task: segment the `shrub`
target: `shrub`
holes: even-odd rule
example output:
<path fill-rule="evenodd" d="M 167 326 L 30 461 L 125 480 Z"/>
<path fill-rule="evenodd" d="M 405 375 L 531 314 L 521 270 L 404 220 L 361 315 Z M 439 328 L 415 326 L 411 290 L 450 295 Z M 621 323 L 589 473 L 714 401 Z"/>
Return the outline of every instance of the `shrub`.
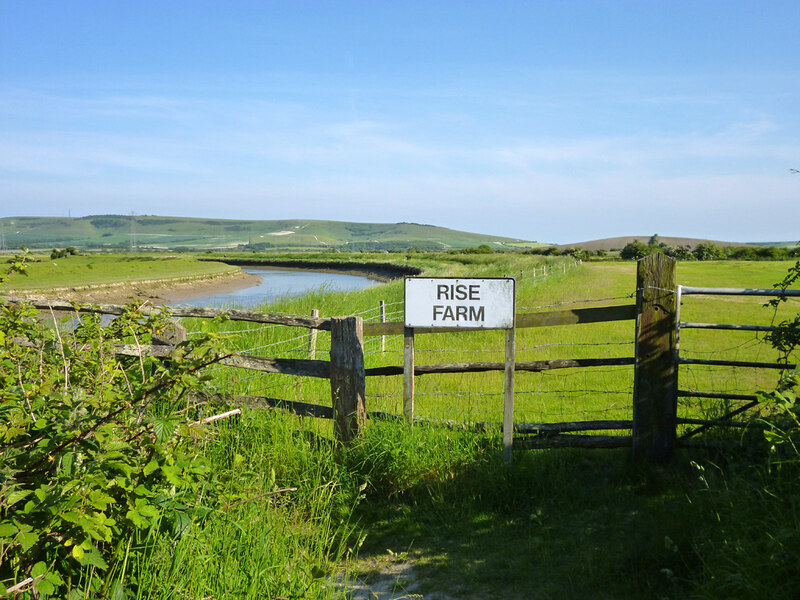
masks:
<path fill-rule="evenodd" d="M 718 260 L 725 257 L 724 252 L 717 246 L 711 242 L 702 242 L 695 247 L 692 253 L 696 259 L 701 261 L 710 260 Z"/>
<path fill-rule="evenodd" d="M 627 244 L 620 252 L 620 257 L 626 260 L 638 260 L 646 256 L 653 251 L 653 248 L 642 243 L 638 239 Z"/>
<path fill-rule="evenodd" d="M 207 339 L 194 348 L 184 344 L 174 350 L 170 361 L 116 356 L 112 342 L 150 343 L 152 332 L 166 326 L 165 315 L 144 316 L 135 304 L 108 325 L 102 325 L 99 316 L 83 317 L 73 332 L 61 333 L 57 327 L 48 326 L 32 307 L 18 304 L 0 304 L 0 493 L 0 584 L 3 591 L 16 585 L 38 597 L 105 597 L 120 597 L 130 584 L 125 578 L 125 565 L 132 559 L 130 541 L 137 530 L 162 527 L 179 536 L 205 508 L 199 504 L 197 481 L 206 474 L 206 466 L 195 451 L 192 429 L 172 416 L 176 403 L 203 380 L 201 368 L 216 359 Z"/>

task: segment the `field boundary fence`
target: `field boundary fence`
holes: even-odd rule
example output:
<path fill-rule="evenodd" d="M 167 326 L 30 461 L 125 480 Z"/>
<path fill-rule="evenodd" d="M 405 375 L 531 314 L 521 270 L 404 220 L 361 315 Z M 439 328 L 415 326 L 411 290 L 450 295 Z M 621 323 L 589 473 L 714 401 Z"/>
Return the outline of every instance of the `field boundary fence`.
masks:
<path fill-rule="evenodd" d="M 679 389 L 679 365 L 708 364 L 775 369 L 795 368 L 790 364 L 693 359 L 680 357 L 680 330 L 696 328 L 750 331 L 776 331 L 778 327 L 685 322 L 680 321 L 681 298 L 690 295 L 754 295 L 778 297 L 800 296 L 797 290 L 726 289 L 682 286 L 675 284 L 676 260 L 656 252 L 638 262 L 634 303 L 516 313 L 515 329 L 562 326 L 635 320 L 634 356 L 606 358 L 565 358 L 531 361 L 514 361 L 513 372 L 539 372 L 627 365 L 633 367 L 632 419 L 580 420 L 546 423 L 444 423 L 452 425 L 509 429 L 503 436 L 512 435 L 514 448 L 574 447 L 597 448 L 630 447 L 634 458 L 653 461 L 667 461 L 676 446 L 691 445 L 694 437 L 714 426 L 743 427 L 733 418 L 758 405 L 758 396 L 747 394 L 730 394 Z M 201 396 L 214 403 L 256 409 L 279 409 L 303 416 L 332 419 L 335 439 L 344 444 L 356 438 L 368 418 L 397 420 L 411 425 L 421 420 L 415 417 L 414 400 L 415 378 L 439 374 L 458 374 L 507 370 L 507 362 L 491 361 L 426 364 L 417 364 L 413 342 L 417 334 L 451 333 L 459 330 L 436 328 L 408 329 L 402 321 L 387 321 L 387 303 L 357 315 L 321 318 L 316 310 L 310 317 L 229 309 L 141 306 L 142 314 L 167 311 L 172 318 L 212 319 L 223 315 L 227 320 L 308 329 L 308 333 L 295 338 L 308 353 L 308 359 L 267 357 L 239 352 L 225 352 L 218 359 L 220 365 L 262 372 L 330 380 L 331 405 L 262 396 L 207 392 Z M 403 414 L 366 411 L 366 378 L 403 375 Z M 746 402 L 717 419 L 690 419 L 677 417 L 677 401 L 680 396 Z M 365 337 L 380 339 L 379 353 L 385 351 L 385 337 L 403 336 L 403 365 L 365 367 Z M 25 302 L 41 310 L 121 315 L 126 307 L 112 304 L 74 304 L 70 302 L 6 297 L 7 302 Z M 184 330 L 169 345 L 116 345 L 117 354 L 168 358 L 175 347 L 186 339 Z M 325 330 L 331 333 L 330 360 L 317 360 L 316 333 Z M 589 432 L 630 431 L 630 435 L 595 434 Z M 365 321 L 366 313 L 379 312 L 378 321 Z M 677 437 L 678 426 L 695 426 Z"/>

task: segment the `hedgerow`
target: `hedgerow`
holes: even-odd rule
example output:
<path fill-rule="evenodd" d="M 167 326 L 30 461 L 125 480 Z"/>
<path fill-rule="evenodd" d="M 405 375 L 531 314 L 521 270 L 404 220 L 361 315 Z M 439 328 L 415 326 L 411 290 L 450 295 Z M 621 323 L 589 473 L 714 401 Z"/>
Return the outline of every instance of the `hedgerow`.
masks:
<path fill-rule="evenodd" d="M 196 430 L 174 414 L 186 395 L 204 381 L 201 368 L 217 360 L 210 337 L 177 346 L 168 361 L 116 355 L 115 343 L 150 344 L 153 334 L 168 325 L 166 313 L 144 315 L 139 305 L 130 304 L 122 315 L 105 325 L 98 316 L 68 316 L 57 322 L 54 315 L 42 315 L 28 305 L 0 302 L 0 597 L 122 597 L 137 584 L 129 566 L 134 554 L 145 550 L 130 545 L 137 531 L 158 528 L 178 537 L 208 510 L 214 496 L 200 482 L 209 469 L 194 440 Z M 13 262 L 10 271 L 24 272 L 24 258 Z"/>

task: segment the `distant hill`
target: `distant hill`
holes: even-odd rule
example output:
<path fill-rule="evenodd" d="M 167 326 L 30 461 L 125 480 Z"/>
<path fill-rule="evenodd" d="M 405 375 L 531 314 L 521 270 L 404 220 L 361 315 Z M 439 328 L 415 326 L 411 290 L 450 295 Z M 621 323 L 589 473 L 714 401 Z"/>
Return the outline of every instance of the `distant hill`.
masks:
<path fill-rule="evenodd" d="M 622 248 L 629 243 L 638 240 L 646 245 L 653 234 L 640 236 L 628 236 L 607 238 L 567 244 L 556 246 L 560 249 L 579 247 L 586 250 L 604 250 L 608 251 Z M 711 242 L 718 246 L 723 247 L 734 246 L 738 247 L 745 246 L 758 246 L 762 244 L 752 244 L 736 242 L 730 242 L 704 239 L 660 236 L 658 236 L 659 241 L 670 246 L 688 246 L 692 248 L 703 242 Z"/>
<path fill-rule="evenodd" d="M 237 220 L 128 215 L 94 215 L 82 217 L 0 217 L 0 249 L 12 249 L 24 246 L 31 248 L 62 248 L 70 246 L 101 249 L 196 250 L 217 249 L 264 250 L 272 248 L 297 249 L 385 250 L 414 248 L 427 249 L 458 249 L 486 244 L 496 248 L 503 247 L 523 248 L 541 246 L 536 242 L 460 231 L 429 225 L 413 223 L 363 223 L 311 220 Z"/>

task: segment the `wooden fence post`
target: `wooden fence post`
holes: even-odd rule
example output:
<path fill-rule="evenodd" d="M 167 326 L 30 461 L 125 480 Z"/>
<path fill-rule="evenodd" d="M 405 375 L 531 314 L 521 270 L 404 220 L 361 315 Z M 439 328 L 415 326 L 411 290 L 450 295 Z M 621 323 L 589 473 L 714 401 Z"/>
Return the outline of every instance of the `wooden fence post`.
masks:
<path fill-rule="evenodd" d="M 154 332 L 152 337 L 154 345 L 163 345 L 176 346 L 186 341 L 187 339 L 187 330 L 181 323 L 173 319 L 169 319 L 164 329 L 160 331 Z"/>
<path fill-rule="evenodd" d="M 414 371 L 415 369 L 415 355 L 414 332 L 413 328 L 406 327 L 404 330 L 404 356 L 403 379 L 403 408 L 405 418 L 409 425 L 413 425 L 414 413 L 415 377 Z"/>
<path fill-rule="evenodd" d="M 311 328 L 309 331 L 309 338 L 308 349 L 309 359 L 314 360 L 316 355 L 317 329 Z M 319 317 L 319 309 L 312 309 L 311 313 L 311 317 L 315 318 Z"/>
<path fill-rule="evenodd" d="M 365 374 L 363 344 L 363 319 L 359 317 L 333 317 L 331 321 L 330 377 L 334 420 L 334 433 L 337 440 L 346 443 L 356 438 L 366 419 L 365 402 Z"/>
<path fill-rule="evenodd" d="M 515 358 L 516 346 L 515 324 L 511 328 L 506 330 L 505 341 L 504 395 L 503 440 L 503 461 L 507 464 L 511 464 L 512 458 L 514 425 Z"/>
<path fill-rule="evenodd" d="M 386 306 L 384 300 L 380 300 L 380 322 L 385 324 L 386 320 Z M 380 343 L 381 347 L 381 352 L 385 354 L 385 340 L 386 336 L 381 334 L 381 339 Z"/>
<path fill-rule="evenodd" d="M 634 458 L 660 462 L 668 460 L 672 453 L 676 436 L 677 402 L 676 396 L 678 368 L 675 351 L 676 289 L 675 282 L 676 260 L 658 252 L 639 260 L 637 270 L 637 308 L 635 362 L 633 398 L 632 452 Z"/>

